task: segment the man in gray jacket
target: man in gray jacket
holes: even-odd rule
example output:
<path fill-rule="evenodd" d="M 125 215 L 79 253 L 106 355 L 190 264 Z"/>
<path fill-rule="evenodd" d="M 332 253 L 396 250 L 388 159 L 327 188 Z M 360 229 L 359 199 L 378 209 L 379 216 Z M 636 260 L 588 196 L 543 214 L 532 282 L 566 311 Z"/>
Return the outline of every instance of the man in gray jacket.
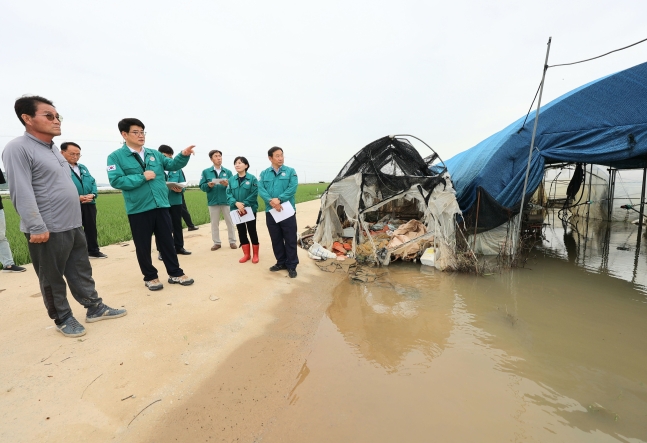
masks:
<path fill-rule="evenodd" d="M 25 96 L 16 100 L 14 108 L 17 116 L 25 128 L 25 134 L 9 142 L 3 151 L 2 158 L 7 171 L 11 199 L 21 219 L 20 229 L 27 237 L 30 256 L 39 279 L 42 296 L 49 315 L 55 322 L 57 330 L 67 337 L 77 337 L 86 334 L 85 329 L 73 316 L 66 294 L 66 281 L 74 298 L 87 309 L 86 323 L 121 317 L 128 313 L 123 309 L 114 309 L 106 306 L 96 292 L 87 250 L 87 244 L 83 230 L 78 193 L 71 179 L 68 164 L 52 140 L 61 133 L 61 118 L 50 100 L 38 96 Z"/>

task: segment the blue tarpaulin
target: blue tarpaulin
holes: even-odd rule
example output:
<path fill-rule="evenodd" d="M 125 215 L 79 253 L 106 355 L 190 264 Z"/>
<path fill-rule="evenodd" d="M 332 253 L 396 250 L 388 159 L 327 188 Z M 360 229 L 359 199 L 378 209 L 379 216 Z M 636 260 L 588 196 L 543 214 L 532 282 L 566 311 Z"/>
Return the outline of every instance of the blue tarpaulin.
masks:
<path fill-rule="evenodd" d="M 604 165 L 620 168 L 634 168 L 647 166 L 647 62 L 602 78 L 580 87 L 552 101 L 541 109 L 531 163 L 527 191 L 527 198 L 535 191 L 541 182 L 545 164 L 568 162 Z M 455 156 L 445 162 L 456 189 L 459 206 L 464 213 L 474 213 L 479 189 L 486 211 L 507 211 L 507 215 L 517 213 L 522 194 L 535 115 L 533 110 L 523 126 L 525 116 L 470 149 Z"/>

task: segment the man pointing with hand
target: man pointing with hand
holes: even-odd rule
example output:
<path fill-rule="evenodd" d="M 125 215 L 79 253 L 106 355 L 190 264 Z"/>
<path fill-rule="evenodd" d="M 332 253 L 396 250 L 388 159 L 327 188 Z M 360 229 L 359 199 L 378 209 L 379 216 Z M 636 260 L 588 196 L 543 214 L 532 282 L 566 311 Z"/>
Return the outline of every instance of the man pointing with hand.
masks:
<path fill-rule="evenodd" d="M 169 210 L 168 189 L 166 184 L 164 171 L 175 171 L 185 167 L 193 150 L 193 145 L 185 149 L 174 158 L 168 158 L 156 150 L 145 148 L 145 126 L 140 120 L 133 118 L 125 118 L 118 123 L 118 128 L 124 140 L 123 146 L 109 155 L 107 163 L 108 178 L 112 187 L 122 190 L 139 265 L 144 278 L 145 286 L 152 291 L 163 289 L 151 257 L 151 235 L 156 235 L 157 244 L 169 277 L 168 283 L 186 286 L 190 285 L 195 281 L 186 276 L 179 265 L 172 234 L 172 224 Z"/>

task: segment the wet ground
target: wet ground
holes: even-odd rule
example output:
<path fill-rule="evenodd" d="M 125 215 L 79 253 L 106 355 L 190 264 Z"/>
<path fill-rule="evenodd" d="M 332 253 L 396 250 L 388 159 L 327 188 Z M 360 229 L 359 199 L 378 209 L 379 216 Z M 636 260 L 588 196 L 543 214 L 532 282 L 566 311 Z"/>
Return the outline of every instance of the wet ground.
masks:
<path fill-rule="evenodd" d="M 377 283 L 363 284 L 344 279 L 334 290 L 332 301 L 318 325 L 310 350 L 295 377 L 284 408 L 277 411 L 272 427 L 261 437 L 264 442 L 321 442 L 342 441 L 365 442 L 462 442 L 469 441 L 492 442 L 514 441 L 531 442 L 647 442 L 647 253 L 644 242 L 636 255 L 636 226 L 621 224 L 607 225 L 590 222 L 588 226 L 579 222 L 577 231 L 559 226 L 546 228 L 546 239 L 533 250 L 525 268 L 484 277 L 443 273 L 416 264 L 393 264 Z"/>
<path fill-rule="evenodd" d="M 417 264 L 393 263 L 376 283 L 365 284 L 352 281 L 345 276 L 314 271 L 303 286 L 283 297 L 273 313 L 276 320 L 255 338 L 241 346 L 194 390 L 194 395 L 180 400 L 155 424 L 155 432 L 146 440 L 154 443 L 182 441 L 312 442 L 647 442 L 647 239 L 637 248 L 637 227 L 630 224 L 577 223 L 564 229 L 558 220 L 544 230 L 545 238 L 532 250 L 525 268 L 484 276 L 445 273 Z"/>

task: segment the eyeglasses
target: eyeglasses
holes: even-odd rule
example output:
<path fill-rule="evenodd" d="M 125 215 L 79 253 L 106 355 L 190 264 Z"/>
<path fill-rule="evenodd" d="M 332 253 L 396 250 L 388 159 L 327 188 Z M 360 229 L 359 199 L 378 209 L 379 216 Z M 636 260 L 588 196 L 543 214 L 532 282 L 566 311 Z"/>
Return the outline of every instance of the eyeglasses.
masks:
<path fill-rule="evenodd" d="M 79 153 L 80 154 L 75 154 L 69 153 L 71 154 L 66 154 L 71 157 L 77 157 L 79 158 L 83 155 Z"/>
<path fill-rule="evenodd" d="M 140 131 L 133 131 L 129 133 L 137 137 L 141 135 L 144 136 L 146 135 L 146 132 Z"/>
<path fill-rule="evenodd" d="M 61 122 L 63 121 L 63 117 L 59 114 L 54 115 L 50 113 L 47 113 L 43 114 L 35 114 L 37 115 L 46 117 L 48 121 L 54 121 L 54 119 L 58 119 L 60 123 Z"/>

